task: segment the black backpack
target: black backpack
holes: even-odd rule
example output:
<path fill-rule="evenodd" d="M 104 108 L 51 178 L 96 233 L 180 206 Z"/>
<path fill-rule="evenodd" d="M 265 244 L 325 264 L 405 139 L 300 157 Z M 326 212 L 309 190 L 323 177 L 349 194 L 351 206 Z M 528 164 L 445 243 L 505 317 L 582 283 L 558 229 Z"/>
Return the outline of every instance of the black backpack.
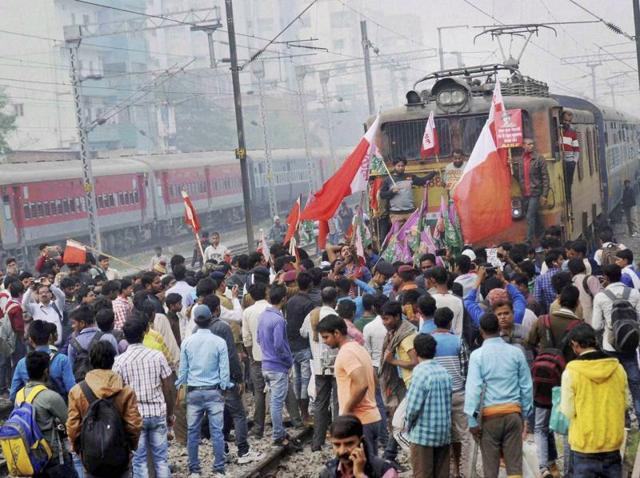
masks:
<path fill-rule="evenodd" d="M 97 331 L 89 343 L 86 349 L 81 346 L 76 337 L 71 338 L 70 346 L 75 350 L 75 356 L 73 366 L 73 373 L 77 384 L 78 383 L 84 380 L 86 375 L 92 368 L 89 357 L 89 352 L 92 346 L 99 341 L 104 334 L 102 331 Z"/>
<path fill-rule="evenodd" d="M 566 338 L 569 332 L 582 321 L 578 320 L 573 320 L 568 324 L 561 342 L 558 346 L 555 342 L 551 328 L 551 320 L 549 315 L 544 315 L 539 318 L 540 323 L 545 331 L 547 347 L 541 350 L 532 363 L 531 370 L 533 386 L 533 397 L 535 405 L 542 408 L 552 408 L 552 389 L 561 385 L 562 374 L 566 366 L 564 351 L 567 345 Z"/>
<path fill-rule="evenodd" d="M 634 354 L 640 343 L 640 325 L 638 321 L 638 315 L 636 310 L 628 300 L 630 296 L 632 289 L 625 286 L 621 297 L 617 297 L 609 290 L 604 289 L 604 293 L 612 302 L 611 322 L 612 340 L 611 344 L 618 353 L 629 355 Z"/>
<path fill-rule="evenodd" d="M 88 412 L 82 421 L 80 436 L 80 457 L 85 470 L 95 477 L 106 478 L 120 476 L 128 469 L 130 451 L 123 420 L 113 404 L 114 396 L 98 399 L 86 382 L 82 380 L 79 384 L 89 404 Z"/>

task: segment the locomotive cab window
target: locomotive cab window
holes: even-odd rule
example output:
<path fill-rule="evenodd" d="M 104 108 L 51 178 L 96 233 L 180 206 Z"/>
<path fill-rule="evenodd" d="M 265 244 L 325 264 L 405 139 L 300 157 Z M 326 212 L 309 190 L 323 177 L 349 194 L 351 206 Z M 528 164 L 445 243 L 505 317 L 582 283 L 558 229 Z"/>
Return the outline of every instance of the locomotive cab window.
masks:
<path fill-rule="evenodd" d="M 382 125 L 381 129 L 384 135 L 386 135 L 388 143 L 388 159 L 393 160 L 401 159 L 414 160 L 420 160 L 421 143 L 428 118 L 414 120 L 392 122 L 388 122 Z M 450 156 L 452 148 L 451 135 L 448 118 L 435 118 L 435 124 L 438 137 L 440 152 L 439 156 L 444 157 Z M 428 158 L 435 160 L 435 158 Z"/>

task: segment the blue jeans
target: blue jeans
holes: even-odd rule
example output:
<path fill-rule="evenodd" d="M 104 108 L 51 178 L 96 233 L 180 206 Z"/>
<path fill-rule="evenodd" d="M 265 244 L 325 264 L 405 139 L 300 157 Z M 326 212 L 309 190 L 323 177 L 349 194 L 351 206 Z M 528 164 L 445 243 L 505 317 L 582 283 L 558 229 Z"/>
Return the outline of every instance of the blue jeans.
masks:
<path fill-rule="evenodd" d="M 538 235 L 542 228 L 541 220 L 539 215 L 540 197 L 536 196 L 530 196 L 528 197 L 523 197 L 523 203 L 526 204 L 526 209 L 527 231 L 526 240 L 530 242 L 534 240 Z"/>
<path fill-rule="evenodd" d="M 295 381 L 294 384 L 294 391 L 295 395 L 298 400 L 304 400 L 308 399 L 308 387 L 311 375 L 310 361 L 312 357 L 311 350 L 309 348 L 293 352 L 294 363 L 293 364 Z"/>
<path fill-rule="evenodd" d="M 557 460 L 557 451 L 554 433 L 549 428 L 549 424 L 551 413 L 551 409 L 535 407 L 535 419 L 534 434 L 539 465 L 539 469 L 547 468 Z"/>
<path fill-rule="evenodd" d="M 224 472 L 225 459 L 224 452 L 223 423 L 224 399 L 221 390 L 188 390 L 186 415 L 188 431 L 187 436 L 188 465 L 190 473 L 200 473 L 201 469 L 198 451 L 200 439 L 201 424 L 205 411 L 207 414 L 211 441 L 215 458 L 213 467 L 214 471 Z"/>
<path fill-rule="evenodd" d="M 166 416 L 159 417 L 147 417 L 143 418 L 143 424 L 140 436 L 137 450 L 133 452 L 132 466 L 133 464 L 133 478 L 146 478 L 149 476 L 147 464 L 147 440 L 151 449 L 155 472 L 157 478 L 170 478 L 171 474 L 168 462 L 168 450 L 167 429 Z"/>
<path fill-rule="evenodd" d="M 288 390 L 288 373 L 265 371 L 263 369 L 263 376 L 266 383 L 270 388 L 271 393 L 270 402 L 270 408 L 273 432 L 272 433 L 273 440 L 285 439 L 285 431 L 283 421 L 282 411 L 284 406 Z"/>
<path fill-rule="evenodd" d="M 585 454 L 572 451 L 573 472 L 575 477 L 584 478 L 622 478 L 622 461 L 619 451 L 601 453 Z"/>
<path fill-rule="evenodd" d="M 628 356 L 624 356 L 620 354 L 613 354 L 616 356 L 623 367 L 627 375 L 629 389 L 632 396 L 635 413 L 639 421 L 640 419 L 640 369 L 635 354 Z"/>

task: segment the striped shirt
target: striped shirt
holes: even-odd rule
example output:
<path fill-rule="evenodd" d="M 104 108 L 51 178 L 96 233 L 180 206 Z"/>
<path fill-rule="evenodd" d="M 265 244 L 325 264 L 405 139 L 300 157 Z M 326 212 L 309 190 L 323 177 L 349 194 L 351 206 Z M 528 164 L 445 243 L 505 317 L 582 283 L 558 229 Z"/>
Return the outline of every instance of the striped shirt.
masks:
<path fill-rule="evenodd" d="M 564 160 L 567 161 L 578 162 L 579 156 L 580 148 L 576 131 L 570 127 L 566 127 L 562 133 L 562 148 L 564 155 Z"/>
<path fill-rule="evenodd" d="M 468 365 L 468 350 L 463 340 L 459 337 L 450 332 L 438 332 L 434 330 L 431 334 L 437 343 L 435 360 L 447 370 L 452 380 L 452 388 L 453 392 L 464 391 L 465 381 Z"/>
<path fill-rule="evenodd" d="M 162 380 L 168 378 L 172 372 L 166 359 L 162 353 L 156 350 L 152 350 L 140 344 L 130 344 L 126 352 L 116 357 L 113 367 L 113 371 L 121 376 L 125 384 L 130 386 L 136 394 L 139 412 L 143 418 L 162 417 L 166 416 L 166 404 L 162 390 Z"/>
<path fill-rule="evenodd" d="M 407 405 L 405 417 L 405 423 L 408 430 L 409 442 L 427 447 L 437 447 L 448 445 L 451 441 L 451 397 L 452 393 L 451 378 L 447 370 L 434 360 L 424 360 L 413 369 L 412 381 L 407 394 Z"/>

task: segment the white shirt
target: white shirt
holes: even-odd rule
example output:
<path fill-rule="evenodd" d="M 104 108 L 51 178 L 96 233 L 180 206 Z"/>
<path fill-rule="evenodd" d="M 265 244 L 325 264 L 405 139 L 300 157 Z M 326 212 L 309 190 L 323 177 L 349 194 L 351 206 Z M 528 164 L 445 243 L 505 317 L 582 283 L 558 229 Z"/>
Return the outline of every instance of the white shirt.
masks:
<path fill-rule="evenodd" d="M 169 289 L 165 293 L 165 297 L 171 293 L 176 293 L 180 295 L 182 299 L 183 312 L 192 305 L 194 301 L 193 297 L 195 290 L 195 288 L 191 286 L 185 281 L 178 281 Z"/>
<path fill-rule="evenodd" d="M 164 264 L 169 264 L 169 260 L 166 256 L 161 254 L 160 256 L 154 255 L 151 259 L 149 265 L 149 270 L 154 270 L 155 267 L 162 262 L 166 263 Z"/>
<path fill-rule="evenodd" d="M 378 315 L 374 320 L 365 325 L 363 332 L 365 344 L 364 343 L 365 349 L 369 352 L 374 367 L 378 367 L 380 365 L 382 354 L 384 341 L 387 334 L 387 330 L 382 321 L 382 317 Z"/>
<path fill-rule="evenodd" d="M 50 289 L 55 299 L 47 305 L 32 301 L 33 288 L 29 288 L 25 293 L 22 300 L 22 306 L 25 312 L 31 316 L 32 320 L 40 320 L 51 323 L 56 325 L 58 341 L 54 344 L 58 346 L 62 345 L 63 336 L 62 333 L 62 316 L 65 304 L 65 295 L 59 288 L 52 284 Z"/>
<path fill-rule="evenodd" d="M 320 337 L 318 342 L 313 340 L 313 333 L 310 321 L 310 313 L 305 318 L 302 326 L 300 329 L 300 333 L 302 337 L 308 337 L 312 355 L 312 366 L 314 374 L 328 375 L 332 375 L 332 373 L 326 370 L 321 373 L 317 373 L 323 370 L 322 361 L 321 361 L 324 350 L 330 349 L 322 341 Z M 328 306 L 323 305 L 320 309 L 320 320 L 329 315 L 337 315 L 334 309 Z"/>
<path fill-rule="evenodd" d="M 226 321 L 238 322 L 242 322 L 242 307 L 238 299 L 234 298 L 232 301 L 233 306 L 233 310 L 230 310 L 225 307 L 220 306 L 220 313 L 219 318 Z M 192 307 L 190 317 L 187 325 L 187 329 L 185 334 L 185 338 L 191 335 L 196 326 L 194 317 L 194 313 L 195 307 Z"/>
<path fill-rule="evenodd" d="M 462 299 L 449 292 L 446 294 L 437 293 L 437 292 L 431 295 L 435 299 L 437 308 L 447 307 L 452 310 L 454 315 L 451 327 L 452 332 L 460 337 L 463 329 L 463 320 L 464 308 Z"/>
<path fill-rule="evenodd" d="M 593 304 L 592 326 L 597 331 L 604 330 L 603 347 L 604 351 L 612 352 L 616 350 L 612 345 L 613 340 L 611 323 L 612 303 L 611 299 L 604 294 L 604 292 L 600 292 L 594 297 Z M 628 300 L 640 316 L 640 292 L 632 289 Z M 607 286 L 605 290 L 609 290 L 617 297 L 622 297 L 624 286 L 620 281 Z"/>
<path fill-rule="evenodd" d="M 252 347 L 252 356 L 255 361 L 262 361 L 262 353 L 261 348 L 257 341 L 258 318 L 270 304 L 265 299 L 257 301 L 257 302 L 243 311 L 242 318 L 242 336 L 244 347 Z"/>
<path fill-rule="evenodd" d="M 231 253 L 227 247 L 220 243 L 216 248 L 211 244 L 205 249 L 204 254 L 205 262 L 210 260 L 214 260 L 220 262 L 224 260 L 224 256 Z"/>

